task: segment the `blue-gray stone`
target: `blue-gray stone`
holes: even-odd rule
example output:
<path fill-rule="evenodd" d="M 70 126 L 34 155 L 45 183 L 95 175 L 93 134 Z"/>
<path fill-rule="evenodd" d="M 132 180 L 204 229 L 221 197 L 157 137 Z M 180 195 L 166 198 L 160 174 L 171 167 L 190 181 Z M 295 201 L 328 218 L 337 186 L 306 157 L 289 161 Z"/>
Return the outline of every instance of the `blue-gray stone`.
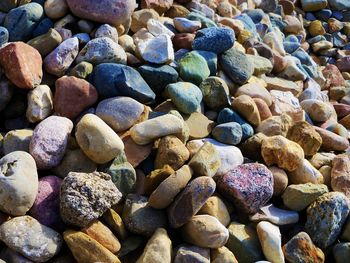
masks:
<path fill-rule="evenodd" d="M 176 83 L 169 84 L 166 88 L 165 92 L 167 97 L 171 99 L 171 100 L 177 108 L 180 111 L 186 114 L 190 114 L 196 111 L 199 107 L 203 97 L 201 90 L 195 85 L 189 82 L 178 82 Z"/>
<path fill-rule="evenodd" d="M 4 22 L 4 26 L 6 27 L 9 32 L 9 37 L 10 41 L 26 41 L 30 39 L 32 32 L 44 16 L 44 12 L 43 8 L 40 4 L 34 3 L 30 3 L 19 7 L 12 9 L 7 15 Z"/>
<path fill-rule="evenodd" d="M 217 54 L 216 54 L 212 52 L 200 50 L 192 51 L 192 52 L 198 54 L 204 58 L 207 62 L 210 72 L 210 76 L 216 76 L 217 72 Z"/>
<path fill-rule="evenodd" d="M 177 82 L 177 80 L 179 76 L 177 71 L 172 67 L 168 65 L 160 65 L 148 64 L 140 67 L 138 69 L 139 72 L 154 92 L 158 94 L 163 92 L 166 86 L 169 84 Z"/>
<path fill-rule="evenodd" d="M 270 14 L 271 25 L 272 23 L 273 27 L 275 27 L 279 28 L 281 32 L 282 31 L 283 33 L 285 26 L 286 28 L 287 23 L 283 21 L 281 16 Z"/>
<path fill-rule="evenodd" d="M 347 37 L 340 32 L 334 32 L 333 34 L 332 32 L 333 43 L 334 47 L 343 48 L 347 43 Z M 344 38 L 345 36 L 345 40 Z"/>
<path fill-rule="evenodd" d="M 0 47 L 6 43 L 8 42 L 9 38 L 9 34 L 8 30 L 4 27 L 0 27 Z"/>
<path fill-rule="evenodd" d="M 350 1 L 348 0 L 328 0 L 328 3 L 333 10 L 340 10 L 338 11 L 346 10 L 350 10 Z"/>
<path fill-rule="evenodd" d="M 304 49 L 300 48 L 298 48 L 295 52 L 291 53 L 291 55 L 299 59 L 302 64 L 310 66 L 317 66 L 317 65 L 310 56 Z"/>
<path fill-rule="evenodd" d="M 189 20 L 196 21 L 200 21 L 202 23 L 202 27 L 217 27 L 216 23 L 210 19 L 206 17 L 205 16 L 200 14 L 200 12 L 199 12 L 193 11 L 195 12 L 190 12 L 187 17 Z"/>
<path fill-rule="evenodd" d="M 340 21 L 343 19 L 343 15 L 342 12 L 338 11 L 333 11 L 332 14 L 332 18 L 334 18 Z"/>
<path fill-rule="evenodd" d="M 213 52 L 217 54 L 221 53 L 233 47 L 235 40 L 235 35 L 233 30 L 229 28 L 222 28 L 210 27 L 212 28 L 207 28 L 197 31 L 195 38 L 192 44 L 192 48 L 195 50 L 203 50 Z"/>
<path fill-rule="evenodd" d="M 139 72 L 132 68 L 128 66 L 120 64 L 110 63 L 102 63 L 94 68 L 93 72 L 90 76 L 90 82 L 94 85 L 97 90 L 100 99 L 103 99 L 118 96 L 127 96 L 135 99 L 142 103 L 147 104 L 153 103 L 155 99 L 156 95 L 142 77 Z"/>
<path fill-rule="evenodd" d="M 238 84 L 243 84 L 247 82 L 252 75 L 254 71 L 254 67 L 252 63 L 244 53 L 234 48 L 232 48 L 227 51 L 223 53 L 219 56 L 219 61 L 221 65 L 223 70 L 231 80 Z"/>
<path fill-rule="evenodd" d="M 274 12 L 277 7 L 278 3 L 278 0 L 261 0 L 260 5 L 259 3 L 259 8 L 260 8 L 267 13 L 272 12 Z"/>
<path fill-rule="evenodd" d="M 242 131 L 242 137 L 241 141 L 245 141 L 247 139 L 253 136 L 254 135 L 254 131 L 253 127 L 249 124 L 247 123 L 245 123 L 241 125 Z"/>
<path fill-rule="evenodd" d="M 307 20 L 312 21 L 317 20 L 317 19 L 313 13 L 307 12 L 305 17 L 306 19 Z"/>
<path fill-rule="evenodd" d="M 45 19 L 41 20 L 33 31 L 32 34 L 33 38 L 34 38 L 41 35 L 46 34 L 50 29 L 54 27 L 54 24 L 52 20 L 48 18 L 43 18 Z"/>
<path fill-rule="evenodd" d="M 253 21 L 248 15 L 243 13 L 243 14 L 240 15 L 235 17 L 235 19 L 237 19 L 243 22 L 245 29 L 246 29 L 251 32 L 254 36 L 257 36 L 257 33 L 255 25 Z"/>
<path fill-rule="evenodd" d="M 318 35 L 314 37 L 307 40 L 307 41 L 310 45 L 321 41 L 326 40 L 326 38 L 324 36 Z"/>
<path fill-rule="evenodd" d="M 236 112 L 230 108 L 223 108 L 219 113 L 217 119 L 217 123 L 222 124 L 222 123 L 235 122 L 239 123 L 241 125 L 248 123 L 243 119 L 245 118 L 242 117 Z"/>
<path fill-rule="evenodd" d="M 79 46 L 82 47 L 84 47 L 91 39 L 89 34 L 85 33 L 79 33 L 72 36 L 77 38 L 79 42 Z"/>
<path fill-rule="evenodd" d="M 263 18 L 265 14 L 263 10 L 259 9 L 248 9 L 243 12 L 245 13 L 252 19 L 255 24 L 260 23 Z"/>
<path fill-rule="evenodd" d="M 328 20 L 332 15 L 332 11 L 329 9 L 322 9 L 322 10 L 315 12 L 315 15 L 317 19 L 324 21 L 328 21 Z"/>
<path fill-rule="evenodd" d="M 240 143 L 242 138 L 242 129 L 240 124 L 235 122 L 230 122 L 228 123 L 220 124 L 215 127 L 212 132 L 213 137 L 218 141 L 223 143 L 232 145 L 236 145 Z"/>

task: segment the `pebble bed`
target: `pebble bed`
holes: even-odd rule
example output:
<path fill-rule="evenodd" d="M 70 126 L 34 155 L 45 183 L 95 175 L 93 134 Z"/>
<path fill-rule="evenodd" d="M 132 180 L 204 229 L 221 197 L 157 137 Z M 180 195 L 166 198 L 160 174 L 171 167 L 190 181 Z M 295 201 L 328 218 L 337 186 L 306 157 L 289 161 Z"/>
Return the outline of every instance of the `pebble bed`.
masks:
<path fill-rule="evenodd" d="M 0 0 L 0 262 L 15 263 L 43 262 L 62 263 L 238 263 L 342 263 L 349 262 L 350 250 L 350 8 L 350 0 L 32 0 Z"/>

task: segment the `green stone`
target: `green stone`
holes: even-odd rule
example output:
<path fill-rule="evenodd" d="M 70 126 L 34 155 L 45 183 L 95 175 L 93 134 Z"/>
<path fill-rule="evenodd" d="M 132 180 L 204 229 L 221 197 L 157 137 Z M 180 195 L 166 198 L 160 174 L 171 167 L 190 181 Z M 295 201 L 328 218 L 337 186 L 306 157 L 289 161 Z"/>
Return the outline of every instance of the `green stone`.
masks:
<path fill-rule="evenodd" d="M 236 257 L 239 263 L 250 263 L 255 262 L 260 260 L 264 260 L 264 257 L 257 234 L 256 230 L 253 226 L 249 225 L 245 225 L 237 222 L 231 222 L 228 228 L 229 232 L 229 238 L 226 245 Z"/>
<path fill-rule="evenodd" d="M 306 184 L 289 185 L 284 192 L 282 196 L 283 202 L 286 207 L 292 210 L 297 211 L 301 211 L 304 209 L 314 201 L 320 196 L 328 192 L 327 186 L 323 184 L 306 183 Z"/>
<path fill-rule="evenodd" d="M 180 77 L 185 81 L 191 82 L 194 84 L 198 85 L 205 79 L 210 75 L 210 71 L 208 65 L 206 61 L 202 56 L 197 53 L 193 52 L 188 52 L 184 57 L 180 59 L 179 64 L 179 69 Z"/>
<path fill-rule="evenodd" d="M 39 36 L 31 40 L 27 43 L 39 51 L 39 52 L 43 57 L 47 55 L 52 51 L 62 42 L 62 38 L 60 34 L 54 29 L 50 29 L 47 33 Z"/>
<path fill-rule="evenodd" d="M 203 96 L 204 101 L 209 108 L 215 111 L 218 111 L 230 105 L 229 89 L 225 81 L 218 77 L 209 77 L 203 81 L 200 85 L 199 88 L 201 89 Z"/>
<path fill-rule="evenodd" d="M 83 61 L 78 64 L 70 71 L 69 75 L 74 76 L 78 78 L 84 79 L 89 75 L 91 74 L 93 70 L 93 66 L 91 63 Z"/>

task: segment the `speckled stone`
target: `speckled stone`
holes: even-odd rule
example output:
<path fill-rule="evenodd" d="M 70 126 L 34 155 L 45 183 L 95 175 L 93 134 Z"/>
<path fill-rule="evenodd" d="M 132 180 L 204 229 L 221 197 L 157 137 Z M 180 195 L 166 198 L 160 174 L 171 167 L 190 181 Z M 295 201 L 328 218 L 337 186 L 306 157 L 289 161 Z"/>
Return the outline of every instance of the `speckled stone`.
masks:
<path fill-rule="evenodd" d="M 227 198 L 232 201 L 237 208 L 242 212 L 250 214 L 255 213 L 264 205 L 269 201 L 273 194 L 273 175 L 263 164 L 243 164 L 236 167 L 221 177 L 219 179 L 217 183 L 218 191 Z"/>
<path fill-rule="evenodd" d="M 308 207 L 307 212 L 307 220 L 305 226 L 306 232 L 310 235 L 311 239 L 315 242 L 315 244 L 322 248 L 325 248 L 332 244 L 337 238 L 340 235 L 342 227 L 349 213 L 349 201 L 344 194 L 337 192 L 329 192 L 319 197 Z"/>

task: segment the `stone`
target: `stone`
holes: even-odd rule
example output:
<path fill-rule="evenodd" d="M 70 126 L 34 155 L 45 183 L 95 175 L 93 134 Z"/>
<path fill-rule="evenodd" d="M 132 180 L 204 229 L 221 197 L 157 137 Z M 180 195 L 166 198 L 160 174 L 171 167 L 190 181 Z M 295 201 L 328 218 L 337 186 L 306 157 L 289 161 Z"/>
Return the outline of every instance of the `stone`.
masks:
<path fill-rule="evenodd" d="M 80 147 L 86 156 L 96 163 L 101 164 L 105 163 L 113 159 L 124 150 L 124 145 L 122 141 L 116 133 L 102 120 L 98 116 L 89 113 L 85 115 L 78 123 L 76 127 L 75 136 Z"/>
<path fill-rule="evenodd" d="M 44 15 L 44 9 L 40 4 L 36 3 L 29 3 L 18 7 L 15 7 L 9 11 L 5 18 L 4 25 L 9 32 L 9 39 L 11 42 L 18 41 L 27 41 L 30 37 L 33 31 L 43 17 Z"/>
<path fill-rule="evenodd" d="M 248 158 L 252 160 L 254 160 L 262 162 L 263 160 L 262 153 L 261 155 L 261 150 L 262 142 L 266 137 L 263 133 L 259 132 L 254 135 L 246 140 L 243 144 L 240 145 L 240 149 L 243 155 Z"/>
<path fill-rule="evenodd" d="M 195 37 L 195 34 L 189 33 L 178 33 L 180 34 L 176 34 L 172 40 L 173 46 L 175 51 L 179 51 L 183 49 L 190 50 L 192 49 L 192 43 Z"/>
<path fill-rule="evenodd" d="M 185 116 L 185 125 L 187 125 L 189 129 L 189 138 L 192 139 L 199 139 L 207 137 L 211 132 L 214 126 L 214 122 L 208 119 L 206 116 L 199 112 L 193 112 L 193 113 L 187 116 Z"/>
<path fill-rule="evenodd" d="M 229 212 L 225 204 L 220 197 L 216 196 L 211 196 L 202 207 L 199 211 L 198 214 L 207 214 L 212 216 L 218 219 L 220 223 L 226 226 L 230 223 L 231 220 Z"/>
<path fill-rule="evenodd" d="M 170 166 L 166 164 L 160 168 L 154 170 L 149 174 L 145 177 L 144 188 L 144 190 L 145 194 L 149 195 L 165 180 L 170 176 L 175 173 L 174 169 Z"/>
<path fill-rule="evenodd" d="M 165 90 L 167 97 L 169 97 L 174 104 L 178 110 L 186 114 L 190 114 L 196 111 L 200 106 L 203 96 L 200 89 L 195 85 L 189 82 L 180 82 L 174 83 L 168 85 Z M 181 76 L 181 71 L 180 74 Z"/>
<path fill-rule="evenodd" d="M 174 3 L 170 8 L 165 14 L 165 16 L 170 18 L 174 18 L 174 22 L 175 22 L 175 18 L 184 17 L 185 19 L 190 12 L 187 8 L 181 5 Z"/>
<path fill-rule="evenodd" d="M 83 62 L 79 63 L 69 71 L 69 75 L 72 76 L 83 79 L 85 79 L 91 74 L 93 70 L 93 65 L 90 63 L 86 62 Z"/>
<path fill-rule="evenodd" d="M 199 21 L 192 21 L 184 17 L 174 17 L 174 27 L 181 33 L 193 33 L 200 29 L 201 27 L 201 22 Z"/>
<path fill-rule="evenodd" d="M 202 247 L 207 248 L 218 248 L 223 246 L 227 242 L 229 235 L 227 228 L 218 221 L 215 217 L 208 215 L 194 215 L 190 221 L 183 226 L 181 231 L 183 237 L 186 242 Z"/>
<path fill-rule="evenodd" d="M 212 132 L 212 136 L 217 140 L 223 143 L 229 144 L 232 145 L 236 145 L 240 143 L 242 139 L 243 134 L 242 132 L 242 128 L 240 124 L 235 122 L 228 122 L 230 123 L 225 123 L 217 125 L 213 130 Z"/>
<path fill-rule="evenodd" d="M 262 84 L 258 83 L 250 83 L 243 85 L 238 88 L 235 94 L 236 97 L 239 97 L 241 95 L 247 95 L 253 98 L 259 98 L 265 101 L 268 106 L 271 106 L 272 102 L 272 97 L 268 91 Z"/>
<path fill-rule="evenodd" d="M 59 195 L 62 179 L 55 176 L 44 176 L 39 179 L 38 186 L 38 192 L 35 200 L 32 207 L 28 212 L 28 214 L 37 220 L 42 224 L 48 227 L 59 230 L 63 230 L 63 224 L 62 220 L 59 215 Z"/>
<path fill-rule="evenodd" d="M 194 156 L 192 155 L 207 141 L 214 145 L 216 149 L 219 153 L 221 162 L 221 165 L 216 174 L 216 176 L 220 176 L 225 174 L 234 167 L 243 163 L 243 157 L 242 153 L 238 148 L 234 146 L 221 143 L 213 139 L 209 138 L 203 138 L 205 139 L 198 140 L 194 140 L 187 143 L 187 148 L 188 148 L 190 152 L 190 156 Z M 193 148 L 192 150 L 190 149 Z"/>
<path fill-rule="evenodd" d="M 346 218 L 349 213 L 349 201 L 344 194 L 337 192 L 330 192 L 324 194 L 316 199 L 307 209 L 307 220 L 305 226 L 306 231 L 310 236 L 317 246 L 321 248 L 325 248 L 332 244 L 337 238 L 340 234 L 342 226 L 345 222 Z"/>
<path fill-rule="evenodd" d="M 49 18 L 54 19 L 58 19 L 65 16 L 68 13 L 69 9 L 67 4 L 65 0 L 47 0 L 49 1 L 45 1 L 44 7 L 45 13 Z"/>
<path fill-rule="evenodd" d="M 144 263 L 148 262 L 161 263 L 171 263 L 172 255 L 172 242 L 168 235 L 166 230 L 163 228 L 158 228 L 154 233 L 150 239 L 149 239 L 143 252 L 136 262 L 137 263 Z"/>
<path fill-rule="evenodd" d="M 288 171 L 293 171 L 297 169 L 302 163 L 304 159 L 304 153 L 302 148 L 296 143 L 287 139 L 280 135 L 276 135 L 278 136 L 267 137 L 263 139 L 261 147 L 261 153 L 264 160 L 267 165 L 271 165 L 275 164 L 279 167 Z"/>
<path fill-rule="evenodd" d="M 293 95 L 297 96 L 303 91 L 302 87 L 298 86 L 295 82 L 281 78 L 275 77 L 265 77 L 263 78 L 266 83 L 267 84 L 266 89 L 270 91 L 271 90 L 276 90 L 286 92 L 290 91 Z"/>
<path fill-rule="evenodd" d="M 106 224 L 119 239 L 124 240 L 127 238 L 128 234 L 127 232 L 124 224 L 121 217 L 120 216 L 116 211 L 112 209 L 108 209 L 103 215 L 103 219 Z"/>
<path fill-rule="evenodd" d="M 147 39 L 147 40 L 140 42 L 137 46 L 139 52 L 143 59 L 148 62 L 158 64 L 164 64 L 169 63 L 175 59 L 174 54 L 174 50 L 172 44 L 171 38 L 167 35 L 159 35 L 159 36 Z"/>
<path fill-rule="evenodd" d="M 185 162 L 189 159 L 189 152 L 185 145 L 175 136 L 171 135 L 162 138 L 159 143 L 157 152 L 155 160 L 155 168 L 161 168 L 165 165 L 169 165 L 175 170 L 176 170 L 183 166 Z"/>
<path fill-rule="evenodd" d="M 299 220 L 299 215 L 297 212 L 293 211 L 286 210 L 280 209 L 271 204 L 260 208 L 259 212 L 251 216 L 250 217 L 249 219 L 254 222 L 267 221 L 271 223 L 279 226 L 293 224 L 297 223 Z"/>
<path fill-rule="evenodd" d="M 6 76 L 11 82 L 19 88 L 24 89 L 32 89 L 40 84 L 43 76 L 42 65 L 42 59 L 38 51 L 29 45 L 22 42 L 12 42 L 5 46 L 0 49 L 0 64 L 3 69 Z"/>
<path fill-rule="evenodd" d="M 220 55 L 219 57 L 219 61 L 223 69 L 223 70 L 232 81 L 238 84 L 245 84 L 252 75 L 254 71 L 254 66 L 245 54 L 239 51 L 234 48 L 233 47 Z"/>
<path fill-rule="evenodd" d="M 106 248 L 97 241 L 91 237 L 84 233 L 80 231 L 70 230 L 66 230 L 63 234 L 64 239 L 77 262 L 95 262 L 99 261 L 120 263 L 120 261 L 117 256 L 116 256 Z"/>
<path fill-rule="evenodd" d="M 176 254 L 174 259 L 174 263 L 191 262 L 206 263 L 210 263 L 210 250 L 208 249 L 195 246 L 186 245 L 182 245 L 177 249 Z"/>
<path fill-rule="evenodd" d="M 49 73 L 58 77 L 62 77 L 71 65 L 78 54 L 79 50 L 79 43 L 78 38 L 74 37 L 73 38 L 69 38 L 65 40 L 60 44 L 51 52 L 46 56 L 44 60 L 44 64 L 45 70 Z"/>
<path fill-rule="evenodd" d="M 303 109 L 310 117 L 314 122 L 324 122 L 328 120 L 330 118 L 332 114 L 332 110 L 331 106 L 321 101 L 315 100 L 303 100 L 300 104 Z"/>
<path fill-rule="evenodd" d="M 332 9 L 337 10 L 349 10 L 350 8 L 350 3 L 346 2 L 348 1 L 340 0 L 329 0 L 329 5 Z"/>
<path fill-rule="evenodd" d="M 108 209 L 113 205 L 117 204 L 121 200 L 122 195 L 113 183 L 110 176 L 107 174 L 99 172 L 87 173 L 81 173 L 71 172 L 64 179 L 61 186 L 60 197 L 60 213 L 62 218 L 65 223 L 81 227 L 84 227 L 88 225 L 93 221 L 97 219 Z"/>
<path fill-rule="evenodd" d="M 296 184 L 310 183 L 319 184 L 324 183 L 324 178 L 322 174 L 315 168 L 312 165 L 308 160 L 304 159 L 302 163 L 295 170 L 291 171 L 288 172 L 289 183 Z"/>
<path fill-rule="evenodd" d="M 237 166 L 218 179 L 217 184 L 218 192 L 231 201 L 239 211 L 248 214 L 254 214 L 269 201 L 273 193 L 273 175 L 264 165 L 251 163 L 252 164 L 243 164 Z"/>
<path fill-rule="evenodd" d="M 131 137 L 136 144 L 143 145 L 147 144 L 158 138 L 173 134 L 176 134 L 182 132 L 184 124 L 182 120 L 176 116 L 169 114 L 167 114 L 162 116 L 147 120 L 133 126 L 130 131 L 131 133 Z"/>
<path fill-rule="evenodd" d="M 113 97 L 118 96 L 126 96 L 135 99 L 141 103 L 149 104 L 153 102 L 156 96 L 155 94 L 141 76 L 134 68 L 119 64 L 111 63 L 104 63 L 95 67 L 90 79 L 90 83 L 96 88 L 100 99 L 104 99 Z"/>
<path fill-rule="evenodd" d="M 121 245 L 118 240 L 113 234 L 109 228 L 99 221 L 97 220 L 95 221 L 94 221 L 90 224 L 82 229 L 81 231 L 89 236 L 95 240 L 106 248 L 114 254 L 120 250 L 121 246 Z"/>
<path fill-rule="evenodd" d="M 0 185 L 1 192 L 0 193 L 0 197 L 3 201 L 0 205 L 0 210 L 10 215 L 17 216 L 23 216 L 32 206 L 38 192 L 38 176 L 35 162 L 32 156 L 25 152 L 19 151 L 15 151 L 6 155 L 0 159 L 0 172 L 2 179 Z"/>
<path fill-rule="evenodd" d="M 284 262 L 284 257 L 281 245 L 282 241 L 281 235 L 280 231 L 278 227 L 270 223 L 270 222 L 263 221 L 257 224 L 257 232 L 263 252 L 267 260 L 269 260 L 275 262 Z"/>
<path fill-rule="evenodd" d="M 284 245 L 282 249 L 285 257 L 288 262 L 294 262 L 298 263 L 307 262 L 316 262 L 320 263 L 325 261 L 325 256 L 321 249 L 315 246 L 310 237 L 306 232 L 300 232 L 294 236 Z"/>
<path fill-rule="evenodd" d="M 86 1 L 76 0 L 67 0 L 67 3 L 72 13 L 76 16 L 85 19 L 91 20 L 100 23 L 105 23 L 110 24 L 114 26 L 123 25 L 127 23 L 132 13 L 137 6 L 135 0 L 129 0 L 125 1 L 119 0 L 102 0 L 97 6 L 95 1 L 91 0 Z"/>
<path fill-rule="evenodd" d="M 201 83 L 199 87 L 202 92 L 203 96 L 203 99 L 206 105 L 211 109 L 215 111 L 217 111 L 229 106 L 230 102 L 229 93 L 230 95 L 229 89 L 225 81 L 222 79 L 218 77 L 209 77 L 204 80 Z"/>
<path fill-rule="evenodd" d="M 57 254 L 60 250 L 63 240 L 60 234 L 52 229 L 41 224 L 36 220 L 29 216 L 18 216 L 4 223 L 0 226 L 0 238 L 7 246 L 33 261 L 38 262 L 46 262 Z"/>
<path fill-rule="evenodd" d="M 264 57 L 260 56 L 252 55 L 248 55 L 249 60 L 250 60 L 253 65 L 254 69 L 254 73 L 252 73 L 256 76 L 259 76 L 263 74 L 269 73 L 272 71 L 273 67 L 273 66 L 270 60 Z"/>
<path fill-rule="evenodd" d="M 68 119 L 64 117 L 54 116 L 50 116 L 44 120 L 39 123 L 35 128 L 32 136 L 30 141 L 29 150 L 30 154 L 32 155 L 36 162 L 38 169 L 49 169 L 54 167 L 58 165 L 61 161 L 63 157 L 67 147 L 68 142 L 68 138 L 73 128 L 73 123 Z"/>
<path fill-rule="evenodd" d="M 149 205 L 154 208 L 158 209 L 162 209 L 168 207 L 172 203 L 176 196 L 181 190 L 185 188 L 192 176 L 192 171 L 188 165 L 184 165 L 174 173 L 173 173 L 163 180 L 151 194 L 149 198 Z"/>
<path fill-rule="evenodd" d="M 311 22 L 308 28 L 308 30 L 311 36 L 314 37 L 318 35 L 324 35 L 326 32 L 323 26 L 321 21 L 320 20 L 316 20 Z"/>
<path fill-rule="evenodd" d="M 141 29 L 143 28 L 147 28 L 147 24 L 148 20 L 152 19 L 159 20 L 160 17 L 158 13 L 153 9 L 141 9 L 143 10 L 138 10 L 134 12 L 133 13 L 131 18 L 132 18 L 131 26 L 130 29 L 135 33 Z"/>
<path fill-rule="evenodd" d="M 0 111 L 4 110 L 9 103 L 13 95 L 14 87 L 8 80 L 1 80 L 0 83 Z"/>
<path fill-rule="evenodd" d="M 232 102 L 232 106 L 233 110 L 235 110 L 245 118 L 250 123 L 255 126 L 259 126 L 259 125 L 261 121 L 259 112 L 257 107 L 253 99 L 247 95 L 241 95 L 235 98 L 234 98 Z"/>
<path fill-rule="evenodd" d="M 67 149 L 64 156 L 59 165 L 55 167 L 51 170 L 53 173 L 61 178 L 63 178 L 67 176 L 69 172 L 79 172 L 90 173 L 96 171 L 97 167 L 97 165 L 86 156 L 81 149 L 77 148 L 79 149 L 72 149 L 74 150 Z"/>
<path fill-rule="evenodd" d="M 216 185 L 213 179 L 209 177 L 205 176 L 200 176 L 190 182 L 180 194 L 176 198 L 167 210 L 168 217 L 169 223 L 172 228 L 176 228 L 180 227 L 189 222 L 192 217 L 197 213 L 207 200 L 215 191 Z"/>
<path fill-rule="evenodd" d="M 234 253 L 239 263 L 247 263 L 259 261 L 264 259 L 264 257 L 259 240 L 256 229 L 251 225 L 245 225 L 234 221 L 228 226 L 229 234 L 229 238 L 226 244 L 227 248 Z"/>
<path fill-rule="evenodd" d="M 55 112 L 61 116 L 73 119 L 77 117 L 86 109 L 93 105 L 97 102 L 98 96 L 96 89 L 88 82 L 86 80 L 77 78 L 73 76 L 64 76 L 56 80 L 55 84 L 54 107 Z"/>
<path fill-rule="evenodd" d="M 335 86 L 343 86 L 345 85 L 345 81 L 339 70 L 335 65 L 329 64 L 324 68 L 322 72 L 324 77 L 326 78 L 326 86 L 332 87 Z"/>
<path fill-rule="evenodd" d="M 107 24 L 103 24 L 96 30 L 95 34 L 95 38 L 107 37 L 111 39 L 115 42 L 118 43 L 118 32 L 116 28 Z"/>
<path fill-rule="evenodd" d="M 287 174 L 283 169 L 273 166 L 272 166 L 268 169 L 272 172 L 273 176 L 273 183 L 274 181 L 273 188 L 273 196 L 280 196 L 285 190 L 288 185 L 288 178 Z"/>
<path fill-rule="evenodd" d="M 156 37 L 162 35 L 167 35 L 171 38 L 174 37 L 175 34 L 169 29 L 161 22 L 155 19 L 152 19 L 152 18 L 147 21 L 147 28 L 150 33 L 154 36 Z"/>
<path fill-rule="evenodd" d="M 165 212 L 161 210 L 157 210 L 149 206 L 147 197 L 134 194 L 129 194 L 126 198 L 123 210 L 122 217 L 124 223 L 127 229 L 132 233 L 149 237 L 153 235 L 158 228 L 162 228 L 166 227 L 167 223 Z"/>
<path fill-rule="evenodd" d="M 345 262 L 350 255 L 350 243 L 348 242 L 346 243 L 340 243 L 335 245 L 333 249 L 333 252 L 335 260 L 337 263 L 342 262 L 345 260 Z"/>
<path fill-rule="evenodd" d="M 331 178 L 331 182 L 332 190 L 334 191 L 341 192 L 347 196 L 349 199 L 350 195 L 349 189 L 350 177 L 350 165 L 349 160 L 350 162 L 348 155 L 338 155 L 333 159 L 332 163 Z"/>
<path fill-rule="evenodd" d="M 122 193 L 123 197 L 130 193 L 134 191 L 136 187 L 136 172 L 132 165 L 128 162 L 127 161 L 126 156 L 122 153 L 112 161 L 112 163 L 106 168 L 105 172 L 109 174 L 110 175 L 113 182 L 121 193 Z"/>
<path fill-rule="evenodd" d="M 223 247 L 216 249 L 212 249 L 211 252 L 211 258 L 213 263 L 239 263 L 234 255 L 227 247 L 223 246 Z"/>
<path fill-rule="evenodd" d="M 322 142 L 321 149 L 327 151 L 345 151 L 349 146 L 349 141 L 343 137 L 338 135 L 334 133 L 319 127 L 314 127 L 318 133 L 319 133 L 322 138 Z"/>
<path fill-rule="evenodd" d="M 221 161 L 220 156 L 214 145 L 209 142 L 205 142 L 191 159 L 188 164 L 192 169 L 193 170 L 195 175 L 198 176 L 204 176 L 213 177 L 216 173 L 221 165 Z"/>
<path fill-rule="evenodd" d="M 281 115 L 277 116 L 273 116 L 261 122 L 261 124 L 256 128 L 257 132 L 265 134 L 267 136 L 275 136 L 280 135 L 286 137 L 289 130 L 293 125 L 293 121 L 291 117 L 286 113 L 282 113 Z"/>
<path fill-rule="evenodd" d="M 322 144 L 322 138 L 310 124 L 305 121 L 301 121 L 303 122 L 298 122 L 293 125 L 288 131 L 287 136 L 288 139 L 298 143 L 303 149 L 304 151 L 305 156 L 312 156 L 316 154 L 320 148 Z"/>
<path fill-rule="evenodd" d="M 127 64 L 127 56 L 123 48 L 110 38 L 108 37 L 99 37 L 89 41 L 85 46 L 79 53 L 76 58 L 76 63 L 80 63 L 84 61 L 96 65 L 103 63 L 110 63 Z"/>
<path fill-rule="evenodd" d="M 301 2 L 303 10 L 307 12 L 310 11 L 317 11 L 326 8 L 327 4 L 327 0 L 315 0 L 317 1 L 311 0 L 302 0 Z"/>
<path fill-rule="evenodd" d="M 13 130 L 8 132 L 4 137 L 2 143 L 2 151 L 4 155 L 6 155 L 12 152 L 16 151 L 20 151 L 29 152 L 29 146 L 30 140 L 33 134 L 33 130 L 29 129 L 22 129 L 20 130 Z"/>
<path fill-rule="evenodd" d="M 210 74 L 210 70 L 206 61 L 204 57 L 199 54 L 195 52 L 190 52 L 186 54 L 179 60 L 179 74 L 181 78 L 185 81 L 187 81 L 197 85 L 200 85 L 202 81 L 206 79 Z"/>
<path fill-rule="evenodd" d="M 310 160 L 310 162 L 316 169 L 320 169 L 321 167 L 327 165 L 331 167 L 333 159 L 337 156 L 333 153 L 323 152 L 318 152 L 320 153 L 316 153 Z"/>
<path fill-rule="evenodd" d="M 283 203 L 286 207 L 292 210 L 297 211 L 302 211 L 312 203 L 319 197 L 328 192 L 328 189 L 326 185 L 320 184 L 307 183 L 305 184 L 293 184 L 288 186 L 282 195 Z"/>
<path fill-rule="evenodd" d="M 45 85 L 39 85 L 34 89 L 28 92 L 27 98 L 28 104 L 26 112 L 26 116 L 29 122 L 34 123 L 41 121 L 48 117 L 52 114 L 53 110 L 53 104 L 54 100 L 52 92 L 49 86 Z"/>
<path fill-rule="evenodd" d="M 124 151 L 128 161 L 133 167 L 136 167 L 149 156 L 152 150 L 152 144 L 140 145 L 136 144 L 133 140 L 130 135 L 130 132 L 126 132 L 122 137 L 122 138 L 124 145 Z"/>
<path fill-rule="evenodd" d="M 142 8 L 150 8 L 155 10 L 160 14 L 162 14 L 169 10 L 173 4 L 173 0 L 155 0 L 157 1 L 151 0 L 142 0 L 141 5 Z"/>
<path fill-rule="evenodd" d="M 192 48 L 195 50 L 203 50 L 213 52 L 217 54 L 223 53 L 233 47 L 235 40 L 235 35 L 233 30 L 229 28 L 221 28 L 212 27 L 208 28 L 205 28 L 201 30 L 197 31 L 196 36 L 192 44 Z"/>

